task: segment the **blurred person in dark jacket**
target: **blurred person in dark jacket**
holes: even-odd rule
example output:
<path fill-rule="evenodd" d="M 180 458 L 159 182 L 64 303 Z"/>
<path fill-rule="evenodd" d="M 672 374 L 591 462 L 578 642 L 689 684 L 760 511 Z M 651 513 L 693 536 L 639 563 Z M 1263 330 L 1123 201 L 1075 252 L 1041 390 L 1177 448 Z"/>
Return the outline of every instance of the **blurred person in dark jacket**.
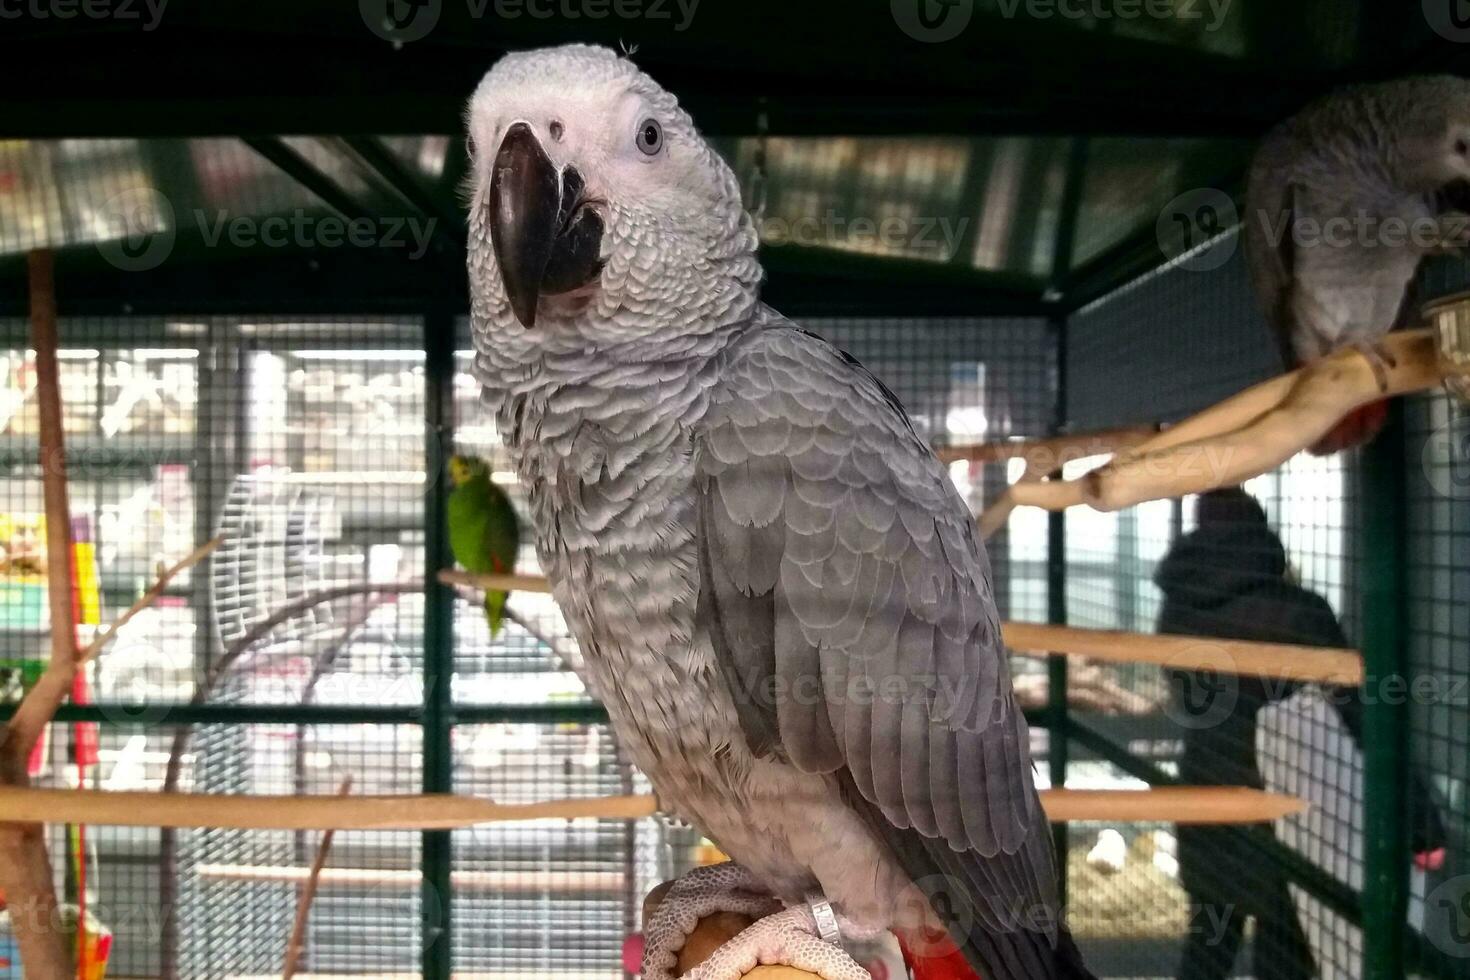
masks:
<path fill-rule="evenodd" d="M 1350 646 L 1327 600 L 1291 581 L 1284 547 L 1257 501 L 1237 486 L 1209 492 L 1198 497 L 1197 529 L 1181 537 L 1161 562 L 1154 578 L 1165 597 L 1157 632 L 1312 646 Z M 1177 832 L 1180 879 L 1191 900 L 1191 922 L 1179 974 L 1181 980 L 1231 977 L 1247 918 L 1255 918 L 1254 973 L 1260 980 L 1294 980 L 1316 976 L 1315 963 L 1284 876 L 1237 828 L 1181 825 Z M 1169 670 L 1173 715 L 1184 729 L 1179 774 L 1184 784 L 1264 787 L 1257 763 L 1255 740 L 1258 713 L 1269 703 L 1292 696 L 1303 685 L 1271 678 Z M 1417 862 L 1429 868 L 1443 859 L 1444 832 L 1438 809 L 1418 774 L 1411 777 L 1410 817 Z M 1363 705 L 1360 688 L 1327 687 L 1322 690 L 1355 743 L 1361 742 Z"/>

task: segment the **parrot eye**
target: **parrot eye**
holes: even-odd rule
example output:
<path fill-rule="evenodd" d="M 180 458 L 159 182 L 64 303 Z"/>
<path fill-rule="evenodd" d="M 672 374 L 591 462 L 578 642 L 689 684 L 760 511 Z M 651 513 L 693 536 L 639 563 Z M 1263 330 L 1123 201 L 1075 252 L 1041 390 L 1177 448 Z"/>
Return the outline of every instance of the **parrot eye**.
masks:
<path fill-rule="evenodd" d="M 650 118 L 641 122 L 635 142 L 640 151 L 648 156 L 656 156 L 663 147 L 663 134 L 661 126 L 656 119 Z"/>
<path fill-rule="evenodd" d="M 1456 140 L 1454 146 L 1455 152 L 1462 156 L 1470 155 L 1470 142 L 1463 137 Z"/>

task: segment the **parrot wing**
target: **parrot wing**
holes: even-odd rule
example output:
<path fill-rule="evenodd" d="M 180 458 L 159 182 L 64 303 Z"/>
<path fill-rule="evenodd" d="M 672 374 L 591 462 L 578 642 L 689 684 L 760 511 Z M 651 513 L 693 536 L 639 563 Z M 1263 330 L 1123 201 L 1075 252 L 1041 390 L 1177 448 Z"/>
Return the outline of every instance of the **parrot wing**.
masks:
<path fill-rule="evenodd" d="M 519 522 L 513 506 L 507 495 L 486 476 L 479 476 L 460 485 L 451 492 L 446 503 L 450 546 L 457 563 L 472 574 L 513 573 L 519 544 Z M 503 623 L 508 593 L 490 589 L 485 596 L 484 606 L 491 637 L 498 635 Z"/>
<path fill-rule="evenodd" d="M 732 354 L 696 449 L 701 565 L 700 613 L 753 752 L 782 759 L 809 773 L 833 774 L 917 885 L 948 883 L 949 894 L 931 901 L 972 964 L 988 979 L 1054 977 L 1071 939 L 1058 929 L 1052 842 L 1031 774 L 1026 723 L 1013 695 L 993 599 L 989 568 L 971 516 L 941 464 L 915 432 L 894 396 L 849 356 L 786 323 L 744 338 Z"/>
<path fill-rule="evenodd" d="M 450 548 L 457 563 L 469 572 L 481 574 L 492 572 L 491 557 L 488 545 L 488 530 L 491 518 L 491 503 L 487 488 L 478 485 L 478 481 L 470 481 L 457 487 L 449 494 L 446 504 Z"/>

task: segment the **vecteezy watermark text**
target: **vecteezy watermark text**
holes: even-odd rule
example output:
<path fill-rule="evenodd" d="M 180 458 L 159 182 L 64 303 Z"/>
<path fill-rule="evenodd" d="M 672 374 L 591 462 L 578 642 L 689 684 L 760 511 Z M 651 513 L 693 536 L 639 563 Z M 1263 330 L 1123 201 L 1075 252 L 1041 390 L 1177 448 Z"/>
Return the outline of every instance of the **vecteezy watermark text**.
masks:
<path fill-rule="evenodd" d="M 123 22 L 141 21 L 143 31 L 148 32 L 158 27 L 169 0 L 0 0 L 0 20 L 28 19 L 37 21 L 82 19 L 91 20 L 111 20 Z"/>
<path fill-rule="evenodd" d="M 1232 8 L 1233 0 L 995 0 L 1003 18 L 1012 19 L 1020 15 L 1039 20 L 1051 19 L 1104 21 L 1108 20 L 1129 21 L 1145 19 L 1190 22 L 1207 21 L 1202 28 L 1207 32 L 1218 31 Z"/>
<path fill-rule="evenodd" d="M 969 218 L 891 216 L 880 219 L 865 217 L 847 217 L 829 209 L 825 214 L 789 218 L 768 215 L 755 219 L 761 243 L 769 245 L 831 246 L 838 243 L 870 250 L 874 248 L 911 252 L 935 251 L 953 255 L 969 224 Z"/>
<path fill-rule="evenodd" d="M 1201 23 L 1204 32 L 1213 33 L 1223 27 L 1235 0 L 993 0 L 991 13 L 1008 20 L 1024 17 L 1028 19 L 1101 22 L 1105 21 L 1166 20 L 1186 24 Z M 953 40 L 967 29 L 975 12 L 976 0 L 889 0 L 894 21 L 905 34 L 920 42 L 937 43 Z"/>
<path fill-rule="evenodd" d="M 701 0 L 463 0 L 470 19 L 479 20 L 493 18 L 510 21 L 525 19 L 545 21 L 560 20 L 575 23 L 586 21 L 619 20 L 670 23 L 675 32 L 684 32 L 692 23 Z M 376 35 L 391 42 L 404 43 L 420 40 L 428 35 L 438 23 L 446 0 L 359 0 L 359 9 L 365 24 Z"/>
<path fill-rule="evenodd" d="M 223 240 L 236 247 L 247 248 L 259 246 L 278 248 L 290 246 L 335 248 L 345 245 L 360 248 L 411 248 L 410 259 L 420 259 L 428 249 L 436 222 L 435 218 L 400 217 L 347 219 L 334 216 L 317 216 L 298 210 L 288 216 L 232 216 L 222 209 L 209 216 L 202 210 L 194 212 L 194 217 L 206 247 L 215 247 Z"/>
<path fill-rule="evenodd" d="M 99 209 L 118 235 L 98 244 L 99 251 L 110 264 L 125 271 L 146 271 L 160 266 L 172 252 L 181 227 L 192 224 L 205 248 L 227 245 L 239 248 L 333 248 L 337 247 L 407 249 L 409 259 L 417 260 L 427 253 L 436 231 L 437 219 L 418 215 L 344 218 L 334 215 L 318 215 L 299 209 L 280 216 L 233 215 L 223 208 L 212 212 L 197 208 L 180 217 L 165 196 L 150 188 L 134 188 L 112 196 Z"/>

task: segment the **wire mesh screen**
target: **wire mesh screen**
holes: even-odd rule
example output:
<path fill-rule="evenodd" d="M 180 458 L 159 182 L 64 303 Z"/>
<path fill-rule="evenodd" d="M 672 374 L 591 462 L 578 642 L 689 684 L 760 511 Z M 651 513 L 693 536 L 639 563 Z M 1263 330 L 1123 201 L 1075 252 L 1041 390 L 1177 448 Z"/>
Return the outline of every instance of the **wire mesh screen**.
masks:
<path fill-rule="evenodd" d="M 1361 649 L 1365 641 L 1364 582 L 1368 541 L 1364 457 L 1360 451 L 1324 458 L 1304 454 L 1233 491 L 1145 504 L 1109 515 L 1078 509 L 1068 513 L 1065 556 L 1068 618 L 1073 625 L 1206 637 L 1190 651 L 1216 666 L 1208 670 L 1135 665 L 1096 669 L 1137 697 L 1130 705 L 1072 715 L 1081 730 L 1068 784 L 1114 780 L 1118 769 L 1147 782 L 1250 786 L 1298 796 L 1310 809 L 1265 828 L 1071 828 L 1073 904 L 1110 891 L 1136 921 L 1120 930 L 1139 939 L 1125 954 L 1103 936 L 1078 930 L 1083 949 L 1104 975 L 1271 976 L 1360 976 L 1364 952 L 1365 825 L 1364 714 L 1376 701 L 1410 705 L 1410 753 L 1402 760 L 1406 866 L 1411 899 L 1406 943 L 1427 975 L 1462 976 L 1463 896 L 1465 699 L 1455 696 L 1465 639 L 1463 551 L 1466 450 L 1461 409 L 1439 393 L 1410 402 L 1404 439 L 1408 566 L 1404 673 L 1367 677 L 1362 688 L 1281 680 L 1233 671 L 1235 661 L 1208 638 Z M 1139 281 L 1079 314 L 1070 324 L 1068 420 L 1076 431 L 1175 420 L 1274 372 L 1275 351 L 1256 312 L 1229 236 L 1212 272 L 1177 265 Z M 1076 463 L 1073 476 L 1101 461 Z"/>
<path fill-rule="evenodd" d="M 1414 399 L 1406 408 L 1405 471 L 1410 475 L 1408 497 L 1407 659 L 1410 684 L 1408 692 L 1410 766 L 1427 775 L 1429 790 L 1440 803 L 1447 856 L 1443 868 L 1429 871 L 1411 896 L 1410 922 L 1424 940 L 1411 943 L 1410 954 L 1428 974 L 1462 977 L 1470 974 L 1470 906 L 1464 898 L 1470 890 L 1470 697 L 1470 668 L 1465 655 L 1470 646 L 1470 570 L 1465 559 L 1470 553 L 1470 413 L 1449 398 L 1439 394 Z"/>
<path fill-rule="evenodd" d="M 132 621 L 98 661 L 35 768 L 37 785 L 256 794 L 419 793 L 428 783 L 426 521 L 432 495 L 448 491 L 445 474 L 426 471 L 440 448 L 425 438 L 432 397 L 452 400 L 455 452 L 487 458 L 494 479 L 524 502 L 489 409 L 480 403 L 463 322 L 453 377 L 430 378 L 421 318 L 178 316 L 63 319 L 61 365 L 83 621 L 110 623 L 170 564 L 213 535 L 222 538 L 215 556 L 174 581 L 155 605 Z M 461 975 L 621 976 L 623 939 L 639 926 L 643 898 L 655 884 L 720 855 L 694 829 L 660 819 L 522 822 L 455 832 L 445 894 L 433 888 L 422 834 L 342 832 L 333 842 L 303 942 L 299 969 L 314 976 L 416 976 L 427 946 L 447 929 L 452 970 Z M 110 937 L 109 976 L 250 977 L 279 975 L 304 882 L 322 840 L 318 832 L 57 828 L 51 850 L 66 897 Z M 648 793 L 574 671 L 580 654 L 550 596 L 515 593 L 503 628 L 492 634 L 478 592 L 453 598 L 449 789 L 506 802 Z M 919 431 L 941 448 L 1048 434 L 1056 400 L 1053 332 L 1045 320 L 831 320 L 804 324 L 860 358 L 906 404 Z M 5 645 L 0 664 L 5 699 L 14 701 L 43 667 L 48 631 L 34 365 L 24 320 L 0 320 L 0 355 L 5 365 L 0 485 Z M 1045 540 L 1022 522 L 991 549 L 1001 604 L 1013 618 L 1045 618 Z M 956 461 L 950 472 L 977 511 L 1006 485 L 1006 465 Z M 536 557 L 526 532 L 518 570 L 536 573 Z M 1018 685 L 1033 708 L 1045 703 L 1045 689 Z"/>
<path fill-rule="evenodd" d="M 506 969 L 534 976 L 617 975 L 622 938 L 639 925 L 642 898 L 654 885 L 718 855 L 692 828 L 652 819 L 630 823 L 600 821 L 486 828 L 455 834 L 455 963 L 462 970 Z M 960 446 L 1047 433 L 1056 397 L 1052 334 L 1043 320 L 948 320 L 816 320 L 802 324 L 852 354 L 885 383 L 906 406 L 918 431 L 938 446 Z M 492 638 L 478 593 L 464 592 L 455 601 L 455 694 L 461 716 L 511 717 L 518 707 L 552 702 L 575 710 L 591 704 L 574 669 L 580 654 L 550 596 L 513 594 L 502 630 Z M 456 729 L 456 784 L 461 790 L 508 800 L 648 792 L 647 781 L 623 760 L 614 733 L 600 722 L 540 726 L 500 720 Z M 466 325 L 461 322 L 454 388 L 457 452 L 487 459 L 493 477 L 523 509 L 525 496 L 495 428 L 493 406 L 481 405 Z M 957 463 L 950 470 L 976 510 L 1006 485 L 1003 465 Z M 523 535 L 519 568 L 539 570 L 529 533 Z M 1022 572 L 1044 583 L 1044 561 L 1032 559 Z M 1008 581 L 1003 553 L 991 549 L 999 584 Z M 462 884 L 514 881 L 515 891 Z M 1044 703 L 1045 691 L 1031 690 L 1032 707 Z"/>

